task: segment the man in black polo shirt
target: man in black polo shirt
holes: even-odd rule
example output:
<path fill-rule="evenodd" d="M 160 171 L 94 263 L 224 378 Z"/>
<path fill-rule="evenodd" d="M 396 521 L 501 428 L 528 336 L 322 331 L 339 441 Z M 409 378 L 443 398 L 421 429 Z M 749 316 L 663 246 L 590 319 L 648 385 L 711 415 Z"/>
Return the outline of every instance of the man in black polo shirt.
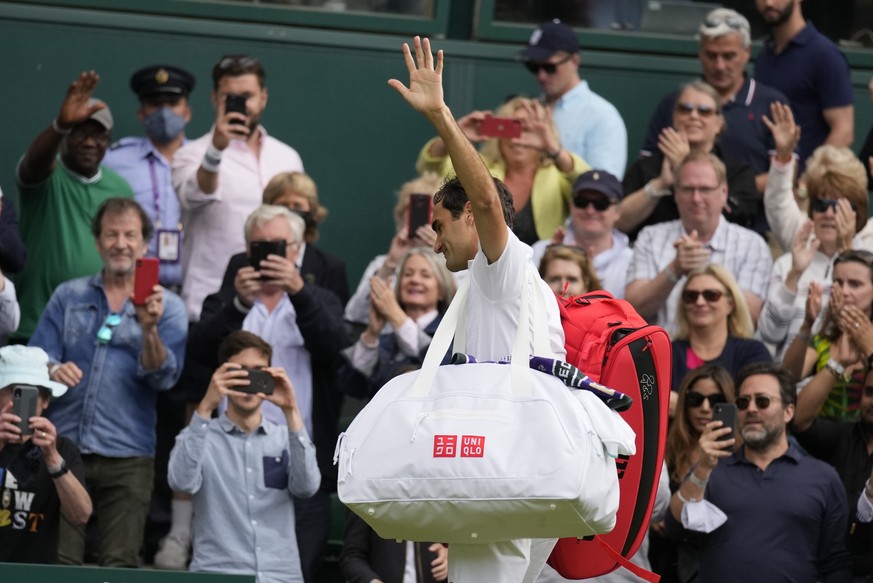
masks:
<path fill-rule="evenodd" d="M 86 524 L 92 511 L 92 503 L 84 485 L 84 467 L 78 448 L 68 439 L 58 436 L 54 425 L 41 414 L 51 399 L 62 396 L 68 390 L 65 385 L 48 380 L 47 354 L 39 348 L 17 345 L 0 348 L 0 457 L 0 562 L 33 563 L 57 563 L 58 536 L 61 514 L 74 525 Z M 13 413 L 13 394 L 23 384 L 39 390 L 35 416 L 29 418 L 28 428 L 31 433 L 23 436 L 19 425 L 21 418 Z"/>

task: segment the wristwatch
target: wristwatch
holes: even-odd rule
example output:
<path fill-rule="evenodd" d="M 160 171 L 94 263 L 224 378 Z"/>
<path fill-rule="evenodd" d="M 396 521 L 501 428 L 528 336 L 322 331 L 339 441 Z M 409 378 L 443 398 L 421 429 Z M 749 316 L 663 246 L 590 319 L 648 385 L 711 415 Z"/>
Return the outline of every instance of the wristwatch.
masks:
<path fill-rule="evenodd" d="M 838 362 L 830 357 L 826 364 L 826 369 L 837 379 L 841 378 L 845 379 L 846 368 Z"/>
<path fill-rule="evenodd" d="M 667 188 L 660 190 L 656 190 L 653 183 L 654 179 L 652 179 L 645 184 L 644 189 L 645 194 L 650 198 L 655 199 L 661 198 L 672 194 L 672 189 Z"/>
<path fill-rule="evenodd" d="M 52 479 L 56 479 L 61 477 L 70 471 L 66 464 L 62 458 L 59 469 L 53 472 L 49 469 L 49 475 Z"/>

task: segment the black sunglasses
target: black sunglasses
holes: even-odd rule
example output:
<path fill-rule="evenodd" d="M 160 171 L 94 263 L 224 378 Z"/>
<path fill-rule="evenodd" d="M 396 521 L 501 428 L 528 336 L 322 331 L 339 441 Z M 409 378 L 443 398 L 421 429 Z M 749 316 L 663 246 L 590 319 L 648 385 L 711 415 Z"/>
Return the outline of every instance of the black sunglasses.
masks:
<path fill-rule="evenodd" d="M 824 213 L 830 208 L 833 208 L 835 213 L 838 202 L 838 199 L 821 198 L 817 197 L 814 197 L 811 202 L 813 212 Z M 857 211 L 857 206 L 852 202 L 851 207 L 853 211 Z"/>
<path fill-rule="evenodd" d="M 777 400 L 767 395 L 759 394 L 754 396 L 754 399 L 756 408 L 760 410 L 767 409 L 770 405 L 772 401 Z M 738 396 L 735 402 L 738 410 L 744 410 L 748 409 L 752 399 L 749 395 Z"/>
<path fill-rule="evenodd" d="M 598 197 L 578 196 L 573 199 L 573 203 L 576 208 L 583 209 L 587 208 L 589 205 L 593 205 L 596 211 L 606 211 L 613 203 L 607 196 Z"/>
<path fill-rule="evenodd" d="M 724 294 L 724 292 L 720 290 L 710 289 L 700 291 L 696 290 L 686 290 L 682 292 L 682 301 L 689 304 L 697 303 L 698 297 L 702 295 L 705 301 L 709 303 L 716 303 Z"/>
<path fill-rule="evenodd" d="M 541 70 L 550 75 L 554 74 L 557 70 L 557 66 L 564 64 L 571 59 L 573 55 L 570 54 L 562 60 L 555 63 L 539 63 L 531 61 L 526 61 L 525 66 L 531 73 L 536 75 Z"/>
<path fill-rule="evenodd" d="M 718 112 L 716 108 L 705 104 L 695 104 L 688 102 L 678 102 L 675 107 L 676 111 L 682 114 L 690 115 L 692 112 L 697 111 L 700 117 L 707 118 L 714 116 Z"/>
<path fill-rule="evenodd" d="M 719 393 L 707 395 L 704 395 L 695 391 L 688 391 L 686 394 L 685 403 L 687 407 L 696 408 L 702 405 L 704 401 L 708 401 L 710 408 L 717 404 L 722 404 L 727 402 L 726 398 L 723 394 Z"/>

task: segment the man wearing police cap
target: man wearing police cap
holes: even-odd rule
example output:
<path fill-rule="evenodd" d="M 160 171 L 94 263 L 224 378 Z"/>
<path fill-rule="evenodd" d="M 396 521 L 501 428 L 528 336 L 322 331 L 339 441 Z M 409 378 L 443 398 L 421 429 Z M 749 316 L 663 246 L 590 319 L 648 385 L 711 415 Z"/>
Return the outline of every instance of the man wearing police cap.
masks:
<path fill-rule="evenodd" d="M 179 200 L 173 187 L 171 165 L 175 152 L 186 143 L 185 128 L 192 116 L 188 98 L 195 85 L 195 77 L 184 69 L 169 65 L 151 65 L 138 70 L 131 76 L 130 86 L 141 102 L 136 115 L 144 128 L 145 136 L 126 137 L 113 144 L 105 157 L 104 164 L 126 179 L 133 189 L 136 199 L 155 225 L 155 233 L 149 244 L 147 256 L 160 258 L 160 284 L 178 291 L 182 280 L 180 260 L 182 239 Z"/>
<path fill-rule="evenodd" d="M 18 164 L 17 175 L 20 197 L 21 234 L 28 253 L 28 262 L 16 281 L 21 308 L 21 322 L 13 338 L 26 341 L 32 333 L 39 317 L 55 288 L 65 281 L 97 272 L 102 268 L 103 262 L 95 246 L 91 232 L 91 221 L 99 206 L 110 197 L 133 197 L 130 186 L 113 171 L 101 165 L 110 141 L 113 119 L 108 105 L 91 97 L 100 77 L 93 71 L 85 71 L 69 87 L 58 114 L 34 140 Z"/>

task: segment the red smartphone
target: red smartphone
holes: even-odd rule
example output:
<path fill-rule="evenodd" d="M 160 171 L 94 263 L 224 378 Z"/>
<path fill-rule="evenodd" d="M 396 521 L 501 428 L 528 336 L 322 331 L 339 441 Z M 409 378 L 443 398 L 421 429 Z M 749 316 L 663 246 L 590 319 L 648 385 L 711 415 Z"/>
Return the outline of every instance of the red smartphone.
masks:
<path fill-rule="evenodd" d="M 414 193 L 410 195 L 408 210 L 408 232 L 410 238 L 414 236 L 419 227 L 430 224 L 432 215 L 432 196 L 428 194 Z"/>
<path fill-rule="evenodd" d="M 134 287 L 134 296 L 133 303 L 137 305 L 144 305 L 146 302 L 146 298 L 154 293 L 154 286 L 158 285 L 159 281 L 159 262 L 158 258 L 144 257 L 136 260 L 135 268 Z"/>
<path fill-rule="evenodd" d="M 516 119 L 488 116 L 480 123 L 479 130 L 480 135 L 487 137 L 508 138 L 516 138 L 520 137 L 522 132 L 521 121 Z"/>

